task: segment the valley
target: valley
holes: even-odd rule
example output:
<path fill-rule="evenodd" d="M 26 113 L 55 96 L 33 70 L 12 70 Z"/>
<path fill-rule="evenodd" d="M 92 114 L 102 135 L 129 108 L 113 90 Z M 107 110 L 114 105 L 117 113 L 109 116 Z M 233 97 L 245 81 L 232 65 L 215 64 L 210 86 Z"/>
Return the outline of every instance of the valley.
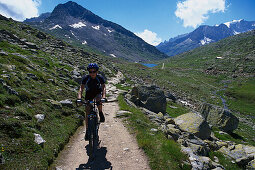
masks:
<path fill-rule="evenodd" d="M 200 165 L 194 164 L 194 160 L 205 161 L 205 166 L 229 169 L 243 169 L 252 167 L 254 162 L 255 130 L 255 35 L 254 21 L 237 20 L 216 26 L 201 26 L 190 34 L 181 35 L 161 44 L 157 48 L 147 43 L 130 31 L 115 23 L 105 20 L 74 2 L 69 2 L 57 5 L 52 12 L 22 22 L 18 22 L 0 15 L 0 131 L 0 142 L 2 149 L 0 156 L 0 169 L 15 169 L 18 165 L 20 169 L 40 169 L 68 167 L 67 162 L 73 163 L 76 167 L 83 166 L 87 160 L 83 159 L 73 161 L 72 156 L 76 151 L 69 151 L 73 146 L 82 150 L 81 154 L 85 154 L 83 135 L 84 121 L 84 109 L 76 107 L 75 103 L 79 86 L 83 75 L 87 74 L 86 67 L 89 63 L 97 63 L 100 67 L 100 72 L 107 80 L 107 96 L 110 102 L 106 104 L 109 119 L 100 133 L 104 142 L 102 148 L 109 146 L 109 153 L 102 158 L 109 160 L 119 169 L 126 167 L 137 168 L 166 169 L 170 167 L 176 169 L 190 169 Z M 237 121 L 236 128 L 232 131 L 225 131 L 221 128 L 207 123 L 208 131 L 207 138 L 203 140 L 192 133 L 183 130 L 177 120 L 183 115 L 197 113 L 203 114 L 209 107 L 222 109 L 225 114 L 234 115 L 233 122 Z M 164 98 L 162 111 L 145 110 L 146 103 L 150 101 L 149 108 L 155 105 L 159 101 L 153 91 L 163 95 L 158 99 Z M 239 147 L 246 148 L 251 148 L 251 156 L 241 151 L 246 157 L 228 158 L 230 151 L 239 151 Z M 124 148 L 125 143 L 132 143 L 131 150 Z M 145 94 L 137 97 L 139 86 Z M 156 101 L 138 99 L 150 96 Z M 125 131 L 125 140 L 118 140 L 122 135 L 121 131 Z M 189 150 L 188 146 L 197 151 L 196 155 Z M 223 29 L 224 34 L 218 33 L 215 29 Z M 193 117 L 186 122 L 191 122 L 197 118 Z M 113 137 L 117 146 L 111 143 Z M 131 156 L 133 161 L 125 161 Z M 122 74 L 121 79 L 114 76 Z M 218 38 L 209 37 L 218 34 Z M 175 46 L 166 47 L 167 43 Z M 76 143 L 73 138 L 81 140 Z M 115 131 L 108 130 L 113 126 Z M 151 90 L 145 93 L 147 87 Z M 197 41 L 190 42 L 189 38 Z M 157 49 L 167 47 L 161 51 Z M 67 156 L 69 161 L 64 161 Z M 246 27 L 242 27 L 242 22 Z"/>

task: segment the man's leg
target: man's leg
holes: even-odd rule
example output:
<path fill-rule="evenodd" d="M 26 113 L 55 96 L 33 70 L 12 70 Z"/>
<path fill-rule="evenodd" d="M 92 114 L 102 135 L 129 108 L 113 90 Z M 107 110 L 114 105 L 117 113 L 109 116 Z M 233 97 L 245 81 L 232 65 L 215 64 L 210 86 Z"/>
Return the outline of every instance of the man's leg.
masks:
<path fill-rule="evenodd" d="M 99 94 L 96 96 L 97 106 L 99 111 L 100 121 L 101 122 L 105 122 L 105 118 L 102 111 L 102 104 L 101 100 L 102 98 L 101 94 Z"/>

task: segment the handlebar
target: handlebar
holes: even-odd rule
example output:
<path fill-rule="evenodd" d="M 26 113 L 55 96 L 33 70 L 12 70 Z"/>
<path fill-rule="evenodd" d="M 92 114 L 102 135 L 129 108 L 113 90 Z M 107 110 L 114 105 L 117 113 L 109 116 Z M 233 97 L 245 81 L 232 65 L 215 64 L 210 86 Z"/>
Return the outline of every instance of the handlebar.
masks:
<path fill-rule="evenodd" d="M 76 101 L 76 105 L 77 107 L 79 102 L 80 103 L 84 105 L 92 104 L 96 104 L 98 102 L 95 100 L 91 100 L 93 101 L 88 100 L 85 100 L 85 101 L 81 99 L 77 99 Z M 108 99 L 104 98 L 100 100 L 102 101 L 100 102 L 104 103 L 108 101 L 106 100 Z"/>

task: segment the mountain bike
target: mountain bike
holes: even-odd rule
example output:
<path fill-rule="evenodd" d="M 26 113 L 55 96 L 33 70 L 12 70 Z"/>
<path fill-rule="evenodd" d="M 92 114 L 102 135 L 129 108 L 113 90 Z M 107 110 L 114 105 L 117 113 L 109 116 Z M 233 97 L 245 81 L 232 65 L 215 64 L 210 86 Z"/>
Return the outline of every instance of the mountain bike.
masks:
<path fill-rule="evenodd" d="M 88 155 L 90 160 L 93 160 L 95 157 L 95 155 L 100 143 L 99 138 L 98 132 L 100 123 L 98 120 L 98 114 L 97 103 L 95 99 L 92 101 L 88 101 L 82 102 L 85 106 L 89 105 L 90 107 L 90 111 L 88 115 L 87 114 L 88 120 L 88 130 L 89 140 Z M 106 102 L 106 99 L 101 99 L 102 104 L 103 103 Z"/>

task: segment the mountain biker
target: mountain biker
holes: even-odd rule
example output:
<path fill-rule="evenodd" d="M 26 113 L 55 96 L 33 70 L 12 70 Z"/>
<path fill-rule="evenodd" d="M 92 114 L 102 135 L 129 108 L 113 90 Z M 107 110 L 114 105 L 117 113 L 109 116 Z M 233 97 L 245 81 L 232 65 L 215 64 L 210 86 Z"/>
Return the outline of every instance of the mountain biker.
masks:
<path fill-rule="evenodd" d="M 89 74 L 84 76 L 82 79 L 81 85 L 79 90 L 78 95 L 77 103 L 80 105 L 84 88 L 86 89 L 85 100 L 87 100 L 91 101 L 94 99 L 96 99 L 99 112 L 100 122 L 104 122 L 105 120 L 104 113 L 103 115 L 102 108 L 102 104 L 101 99 L 106 97 L 105 79 L 100 75 L 98 73 L 99 68 L 97 64 L 95 63 L 90 63 L 87 67 L 87 71 L 89 71 Z M 91 109 L 89 105 L 86 105 L 86 110 L 85 108 L 86 116 L 85 114 L 86 131 L 85 140 L 88 140 L 88 120 L 87 115 L 89 114 L 90 110 Z"/>

